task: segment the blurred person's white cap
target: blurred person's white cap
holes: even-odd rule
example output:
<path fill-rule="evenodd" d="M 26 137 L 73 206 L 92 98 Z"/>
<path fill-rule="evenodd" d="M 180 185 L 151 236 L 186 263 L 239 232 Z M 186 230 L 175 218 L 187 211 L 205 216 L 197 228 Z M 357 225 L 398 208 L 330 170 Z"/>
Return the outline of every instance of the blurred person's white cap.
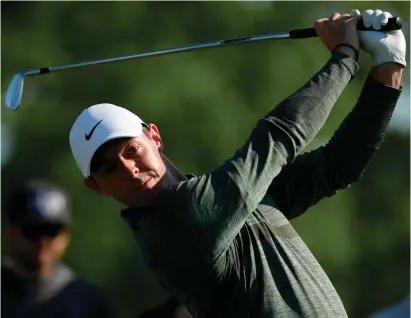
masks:
<path fill-rule="evenodd" d="M 76 162 L 82 173 L 86 178 L 90 176 L 90 166 L 93 156 L 100 146 L 109 141 L 114 139 L 126 137 L 137 137 L 142 134 L 144 121 L 135 114 L 124 108 L 111 104 L 104 103 L 94 105 L 84 110 L 76 119 L 70 131 L 69 140 L 72 153 Z"/>

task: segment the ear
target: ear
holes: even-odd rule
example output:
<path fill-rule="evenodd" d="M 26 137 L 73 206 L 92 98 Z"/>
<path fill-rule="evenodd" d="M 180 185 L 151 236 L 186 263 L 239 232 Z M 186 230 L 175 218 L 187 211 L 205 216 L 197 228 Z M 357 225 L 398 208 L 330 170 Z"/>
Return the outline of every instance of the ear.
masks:
<path fill-rule="evenodd" d="M 102 188 L 99 187 L 97 183 L 89 178 L 85 178 L 87 179 L 84 179 L 84 183 L 88 188 L 97 193 L 104 196 L 108 196 L 109 195 L 105 193 Z"/>
<path fill-rule="evenodd" d="M 163 151 L 163 143 L 158 129 L 156 125 L 151 123 L 149 125 L 148 123 L 147 129 L 149 133 L 151 138 L 155 143 L 160 153 L 164 152 Z"/>

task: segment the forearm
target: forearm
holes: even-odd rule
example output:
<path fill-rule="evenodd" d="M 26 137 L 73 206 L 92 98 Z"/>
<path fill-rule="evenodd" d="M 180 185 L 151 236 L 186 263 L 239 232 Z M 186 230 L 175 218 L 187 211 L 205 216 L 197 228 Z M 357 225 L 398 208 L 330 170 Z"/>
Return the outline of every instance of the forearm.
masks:
<path fill-rule="evenodd" d="M 291 146 L 293 149 L 294 155 L 301 151 L 315 136 L 324 124 L 335 103 L 345 88 L 357 73 L 359 68 L 356 62 L 351 58 L 337 51 L 324 67 L 304 86 L 286 99 L 263 118 L 279 127 L 278 133 L 283 132 L 287 133 L 287 139 L 291 140 Z"/>
<path fill-rule="evenodd" d="M 385 63 L 380 65 L 373 67 L 372 71 L 372 75 L 376 82 L 380 83 L 384 85 L 392 87 L 398 90 L 401 86 L 403 70 L 404 66 L 396 63 Z"/>
<path fill-rule="evenodd" d="M 369 162 L 375 154 L 383 139 L 393 112 L 401 91 L 396 87 L 400 87 L 401 77 L 401 69 L 396 65 L 384 64 L 384 67 L 373 68 L 363 89 L 357 104 L 340 126 L 329 143 L 310 152 L 301 155 L 290 165 L 281 172 L 278 177 L 274 179 L 270 187 L 269 192 L 281 208 L 286 217 L 293 218 L 303 213 L 311 206 L 323 198 L 331 196 L 360 178 Z"/>
<path fill-rule="evenodd" d="M 347 185 L 359 179 L 363 173 L 366 167 L 380 146 L 384 138 L 394 110 L 402 90 L 396 88 L 399 79 L 395 76 L 391 77 L 387 71 L 381 76 L 375 74 L 375 68 L 367 79 L 360 96 L 357 104 L 340 126 L 331 140 L 324 149 L 327 161 L 334 172 L 338 182 Z"/>

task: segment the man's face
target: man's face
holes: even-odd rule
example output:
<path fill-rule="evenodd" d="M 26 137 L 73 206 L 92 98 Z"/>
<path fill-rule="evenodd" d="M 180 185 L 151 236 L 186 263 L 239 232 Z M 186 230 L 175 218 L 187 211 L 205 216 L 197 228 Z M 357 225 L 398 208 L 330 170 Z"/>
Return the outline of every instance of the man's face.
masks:
<path fill-rule="evenodd" d="M 162 144 L 160 136 L 157 129 L 154 125 L 150 124 L 147 129 L 148 135 L 144 134 L 138 137 L 114 140 L 107 143 L 97 151 L 91 165 L 91 178 L 85 180 L 86 185 L 93 190 L 103 195 L 112 197 L 128 206 L 137 207 L 145 206 L 149 205 L 158 190 L 156 186 L 164 175 L 166 170 L 164 163 L 161 157 Z"/>
<path fill-rule="evenodd" d="M 45 267 L 50 268 L 58 261 L 63 254 L 69 242 L 69 235 L 65 227 L 59 224 L 35 224 L 20 226 L 9 224 L 7 226 L 7 232 L 12 254 L 15 260 L 24 268 L 30 271 L 38 271 Z"/>

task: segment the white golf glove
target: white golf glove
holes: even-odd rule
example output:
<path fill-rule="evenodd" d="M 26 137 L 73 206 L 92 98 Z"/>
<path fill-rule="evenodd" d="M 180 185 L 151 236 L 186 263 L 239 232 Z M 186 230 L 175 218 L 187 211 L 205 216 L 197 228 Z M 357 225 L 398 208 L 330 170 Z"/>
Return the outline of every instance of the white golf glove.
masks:
<path fill-rule="evenodd" d="M 396 30 L 388 32 L 368 31 L 359 31 L 360 45 L 361 49 L 372 55 L 373 61 L 373 67 L 384 63 L 391 62 L 399 63 L 405 67 L 406 65 L 405 57 L 406 53 L 406 42 L 402 30 Z M 365 10 L 362 15 L 362 19 L 365 27 L 371 27 L 376 30 L 378 30 L 388 22 L 388 19 L 393 16 L 388 12 L 383 12 L 380 10 Z M 360 15 L 359 10 L 353 10 L 350 15 L 355 16 Z"/>

